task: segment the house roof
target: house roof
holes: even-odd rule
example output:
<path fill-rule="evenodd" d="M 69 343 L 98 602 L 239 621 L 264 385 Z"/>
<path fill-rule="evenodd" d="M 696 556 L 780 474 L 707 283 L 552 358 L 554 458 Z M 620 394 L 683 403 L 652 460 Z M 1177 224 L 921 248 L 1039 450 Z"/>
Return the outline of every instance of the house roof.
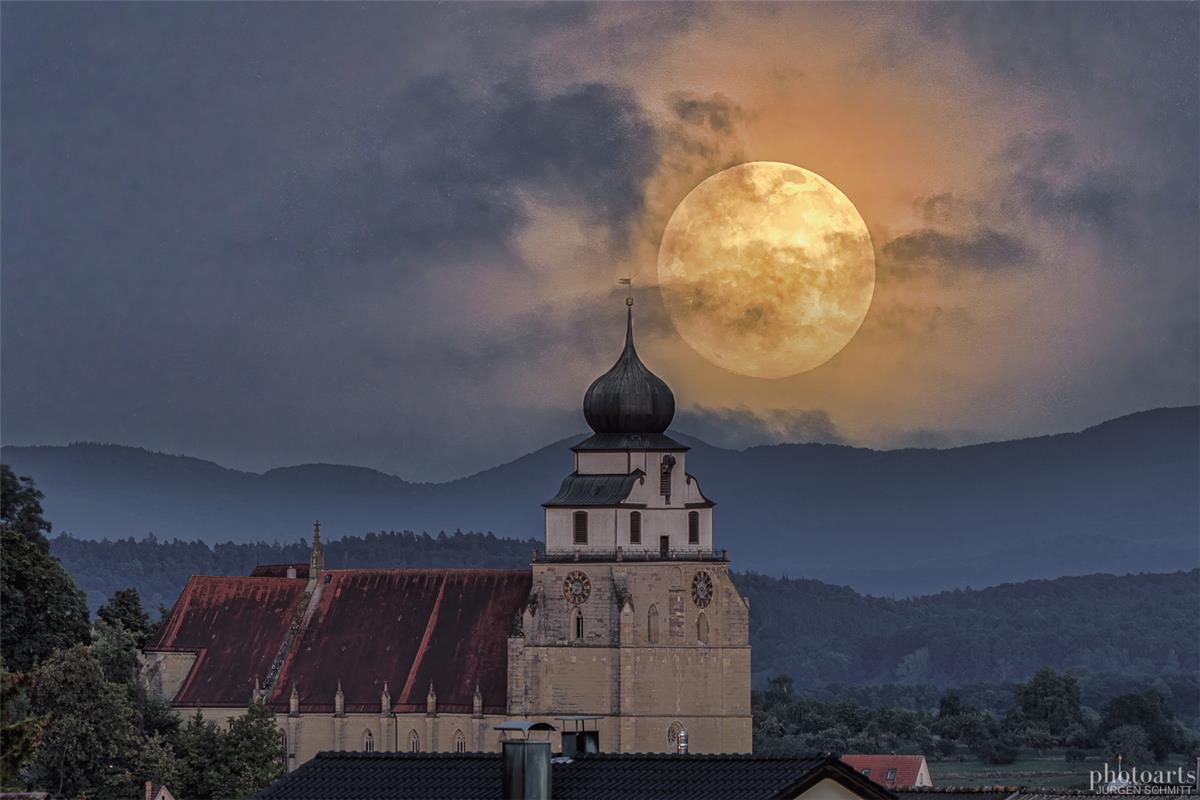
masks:
<path fill-rule="evenodd" d="M 545 503 L 543 507 L 596 507 L 615 506 L 623 502 L 631 493 L 635 485 L 645 474 L 642 470 L 637 469 L 630 473 L 612 474 L 586 474 L 572 473 L 565 478 L 557 494 Z"/>
<path fill-rule="evenodd" d="M 744 755 L 701 755 L 597 753 L 552 761 L 552 789 L 555 800 L 643 800 L 704 799 L 709 800 L 792 798 L 820 780 L 831 777 L 867 800 L 895 800 L 896 796 L 847 768 L 832 756 L 785 757 Z M 274 800 L 360 800 L 418 798 L 433 800 L 476 800 L 501 797 L 503 767 L 500 753 L 392 753 L 324 752 L 263 790 L 257 797 Z"/>
<path fill-rule="evenodd" d="M 289 624 L 304 596 L 305 580 L 284 578 L 192 576 L 188 581 L 154 644 L 147 650 L 191 650 L 197 652 L 197 658 L 174 699 L 174 704 L 185 706 L 243 707 L 249 703 L 256 679 L 265 678 L 285 636 Z"/>
<path fill-rule="evenodd" d="M 923 755 L 879 755 L 845 754 L 840 759 L 860 773 L 869 770 L 869 779 L 889 787 L 910 787 L 915 785 L 921 768 L 926 763 Z M 887 778 L 890 769 L 897 770 L 891 780 Z"/>
<path fill-rule="evenodd" d="M 272 577 L 192 578 L 151 650 L 195 649 L 199 656 L 172 703 L 178 706 L 245 706 L 257 679 L 266 683 L 274 665 L 279 675 L 269 688 L 268 704 L 277 711 L 287 711 L 292 685 L 296 686 L 302 712 L 332 713 L 337 686 L 341 683 L 345 712 L 378 711 L 385 680 L 395 713 L 425 711 L 427 691 L 433 683 L 439 711 L 471 713 L 477 684 L 487 713 L 504 713 L 507 699 L 507 639 L 530 594 L 531 574 L 527 571 L 448 569 L 325 570 L 310 600 L 306 596 L 307 580 Z"/>

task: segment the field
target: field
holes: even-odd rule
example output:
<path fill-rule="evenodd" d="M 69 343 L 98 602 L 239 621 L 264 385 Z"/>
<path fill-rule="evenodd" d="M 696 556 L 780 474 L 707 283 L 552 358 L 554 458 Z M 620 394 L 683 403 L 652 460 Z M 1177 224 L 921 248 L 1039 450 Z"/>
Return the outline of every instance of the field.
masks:
<path fill-rule="evenodd" d="M 1068 762 L 1061 751 L 1047 751 L 1042 754 L 1022 754 L 1014 763 L 1005 765 L 986 764 L 976 759 L 929 761 L 929 767 L 934 786 L 944 787 L 955 786 L 971 787 L 994 786 L 1012 786 L 1066 789 L 1087 789 L 1091 770 L 1102 771 L 1104 767 L 1103 758 L 1099 756 L 1091 757 L 1081 762 Z M 1158 771 L 1182 767 L 1186 772 L 1198 766 L 1182 755 L 1173 755 L 1166 763 L 1135 766 Z"/>

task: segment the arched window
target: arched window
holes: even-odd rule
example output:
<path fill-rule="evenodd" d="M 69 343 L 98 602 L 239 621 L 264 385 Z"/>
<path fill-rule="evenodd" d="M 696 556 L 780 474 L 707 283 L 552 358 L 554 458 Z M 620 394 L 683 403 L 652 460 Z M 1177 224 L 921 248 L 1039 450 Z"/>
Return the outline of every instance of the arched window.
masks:
<path fill-rule="evenodd" d="M 695 511 L 691 511 L 688 515 L 688 538 L 689 544 L 700 544 L 700 537 L 699 512 Z"/>
<path fill-rule="evenodd" d="M 647 639 L 649 644 L 655 644 L 658 642 L 659 630 L 659 616 L 657 606 L 652 604 L 648 612 L 647 623 Z"/>
<path fill-rule="evenodd" d="M 569 629 L 571 638 L 576 641 L 582 640 L 583 636 L 583 618 L 580 609 L 576 607 L 572 609 L 571 615 L 569 621 Z"/>
<path fill-rule="evenodd" d="M 466 738 L 461 730 L 456 730 L 454 736 L 454 747 L 456 753 L 466 753 Z"/>
<path fill-rule="evenodd" d="M 641 544 L 641 513 L 637 511 L 631 512 L 629 528 L 629 540 L 630 544 Z"/>
<path fill-rule="evenodd" d="M 588 515 L 586 511 L 575 511 L 573 517 L 574 543 L 586 545 L 588 542 Z"/>
<path fill-rule="evenodd" d="M 284 755 L 284 763 L 287 764 L 289 759 L 295 755 L 291 753 L 288 748 L 288 738 L 286 730 L 279 730 L 279 736 Z"/>
<path fill-rule="evenodd" d="M 365 730 L 362 737 L 362 750 L 366 752 L 374 752 L 375 748 L 374 740 L 372 732 L 369 730 Z"/>
<path fill-rule="evenodd" d="M 410 731 L 409 738 L 409 753 L 420 753 L 420 738 L 415 729 Z"/>
<path fill-rule="evenodd" d="M 705 614 L 701 611 L 697 623 L 697 639 L 700 643 L 707 644 L 709 641 L 709 623 Z"/>
<path fill-rule="evenodd" d="M 678 752 L 679 735 L 684 729 L 683 723 L 674 720 L 669 727 L 667 733 L 667 740 L 670 752 Z"/>

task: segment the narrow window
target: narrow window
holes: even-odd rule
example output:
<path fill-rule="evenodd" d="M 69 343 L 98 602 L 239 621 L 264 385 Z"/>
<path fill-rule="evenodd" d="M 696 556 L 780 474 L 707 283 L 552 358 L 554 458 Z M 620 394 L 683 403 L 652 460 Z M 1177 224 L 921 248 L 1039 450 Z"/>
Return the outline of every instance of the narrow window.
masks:
<path fill-rule="evenodd" d="M 574 514 L 574 543 L 586 545 L 588 542 L 588 514 L 584 511 L 576 511 Z"/>
<path fill-rule="evenodd" d="M 655 644 L 658 642 L 659 628 L 659 618 L 657 606 L 652 604 L 648 612 L 647 627 L 647 639 L 649 644 Z"/>
<path fill-rule="evenodd" d="M 573 623 L 573 635 L 575 640 L 582 640 L 583 636 L 583 620 L 582 615 L 578 609 L 575 609 Z"/>
<path fill-rule="evenodd" d="M 705 614 L 701 612 L 697 624 L 697 639 L 700 643 L 707 644 L 709 640 L 709 624 Z"/>
<path fill-rule="evenodd" d="M 629 537 L 630 544 L 641 544 L 641 513 L 637 511 L 633 511 L 630 516 Z"/>
<path fill-rule="evenodd" d="M 886 775 L 886 780 L 890 782 L 895 780 L 896 776 L 897 770 L 896 768 L 888 768 Z"/>
<path fill-rule="evenodd" d="M 363 747 L 361 748 L 366 752 L 374 752 L 374 748 L 375 750 L 373 735 L 368 729 L 363 735 L 362 740 Z"/>
<path fill-rule="evenodd" d="M 689 544 L 700 544 L 700 538 L 699 512 L 693 511 L 688 513 L 688 538 Z"/>
<path fill-rule="evenodd" d="M 420 738 L 415 729 L 410 731 L 409 740 L 409 752 L 414 753 L 420 753 Z"/>
<path fill-rule="evenodd" d="M 660 469 L 660 494 L 669 499 L 671 492 L 671 476 L 673 467 L 675 464 L 675 459 L 672 455 L 667 455 L 662 458 Z"/>
<path fill-rule="evenodd" d="M 466 740 L 465 736 L 461 730 L 456 730 L 454 737 L 454 745 L 456 753 L 466 753 Z"/>

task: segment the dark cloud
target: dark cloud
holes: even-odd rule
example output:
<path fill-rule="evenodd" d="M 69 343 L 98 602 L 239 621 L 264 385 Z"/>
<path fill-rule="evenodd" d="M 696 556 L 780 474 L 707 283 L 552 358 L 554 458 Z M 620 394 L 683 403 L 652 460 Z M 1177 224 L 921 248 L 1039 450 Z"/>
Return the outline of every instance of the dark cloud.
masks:
<path fill-rule="evenodd" d="M 923 229 L 897 237 L 883 246 L 882 255 L 893 272 L 923 265 L 936 265 L 963 269 L 1002 270 L 1027 265 L 1031 258 L 1031 249 L 1023 240 L 1011 234 L 991 228 L 984 227 L 965 233 L 951 232 L 930 228 Z"/>
<path fill-rule="evenodd" d="M 1089 225 L 1101 231 L 1112 233 L 1116 227 L 1126 228 L 1126 217 L 1136 200 L 1135 189 L 1112 171 L 1099 171 L 1082 165 L 1083 159 L 1073 138 L 1062 131 L 1038 135 L 1025 134 L 1014 136 L 1000 156 L 1019 210 L 1037 217 Z"/>
<path fill-rule="evenodd" d="M 782 409 L 752 410 L 745 408 L 710 408 L 698 407 L 680 411 L 675 418 L 672 428 L 693 435 L 713 445 L 737 449 L 759 445 L 783 442 L 839 444 L 845 441 L 827 412 L 823 410 L 790 410 Z"/>
<path fill-rule="evenodd" d="M 747 116 L 745 110 L 721 93 L 705 97 L 689 92 L 678 92 L 671 95 L 669 100 L 672 111 L 681 120 L 688 123 L 705 126 L 717 134 L 730 134 Z"/>

